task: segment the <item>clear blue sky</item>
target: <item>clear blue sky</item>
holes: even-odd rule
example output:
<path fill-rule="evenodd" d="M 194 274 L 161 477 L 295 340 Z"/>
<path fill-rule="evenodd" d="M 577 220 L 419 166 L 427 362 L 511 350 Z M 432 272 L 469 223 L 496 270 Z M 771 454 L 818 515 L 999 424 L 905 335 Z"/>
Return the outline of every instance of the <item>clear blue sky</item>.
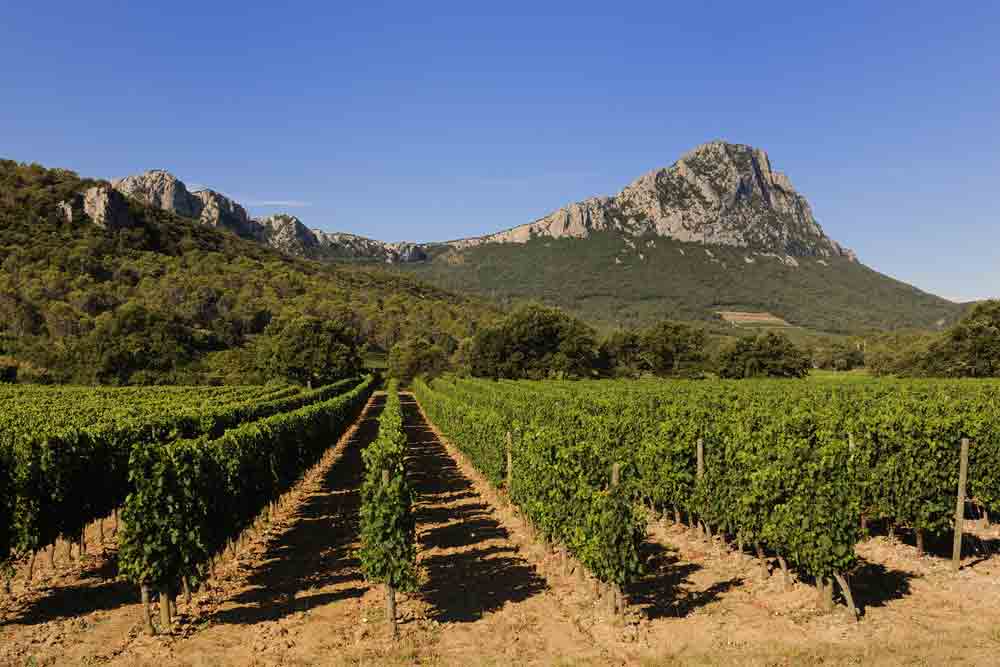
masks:
<path fill-rule="evenodd" d="M 313 227 L 354 232 L 387 240 L 435 240 L 484 233 L 530 221 L 570 201 L 615 191 L 650 168 L 669 165 L 688 148 L 715 138 L 761 146 L 809 199 L 828 234 L 856 250 L 864 262 L 888 274 L 947 297 L 1000 296 L 1000 4 L 917 2 L 671 3 L 572 2 L 492 3 L 307 3 L 177 2 L 8 3 L 0 25 L 0 155 L 108 178 L 165 167 L 190 184 L 204 184 L 248 202 L 254 214 L 287 209 Z"/>

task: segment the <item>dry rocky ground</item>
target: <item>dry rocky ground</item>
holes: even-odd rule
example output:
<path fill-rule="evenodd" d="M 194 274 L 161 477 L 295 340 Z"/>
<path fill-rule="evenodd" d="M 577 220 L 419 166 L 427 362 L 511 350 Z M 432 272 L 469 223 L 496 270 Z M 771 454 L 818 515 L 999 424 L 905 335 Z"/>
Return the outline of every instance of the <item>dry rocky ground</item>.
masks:
<path fill-rule="evenodd" d="M 115 578 L 114 520 L 105 521 L 105 539 L 100 541 L 97 525 L 89 528 L 88 551 L 79 561 L 66 558 L 66 545 L 59 544 L 53 569 L 45 552 L 35 562 L 32 585 L 27 586 L 27 563 L 20 564 L 12 593 L 0 601 L 0 665 L 509 665 L 513 664 L 600 665 L 795 665 L 799 664 L 970 665 L 1000 664 L 1000 559 L 983 552 L 969 554 L 960 573 L 950 571 L 946 544 L 929 543 L 930 554 L 919 558 L 911 542 L 875 537 L 858 546 L 862 564 L 850 580 L 863 616 L 857 623 L 842 605 L 830 614 L 817 610 L 815 589 L 798 581 L 787 589 L 780 574 L 764 577 L 757 561 L 680 526 L 651 521 L 647 548 L 649 575 L 628 591 L 630 605 L 625 617 L 612 617 L 572 566 L 537 542 L 498 492 L 489 487 L 430 426 L 411 397 L 403 396 L 411 454 L 409 470 L 416 491 L 421 590 L 399 600 L 401 640 L 389 640 L 381 589 L 365 584 L 355 558 L 362 448 L 375 436 L 382 398 L 375 397 L 358 423 L 288 497 L 274 521 L 227 560 L 190 602 L 178 601 L 179 620 L 170 632 L 149 638 L 143 633 L 137 591 Z M 995 528 L 978 531 L 987 546 L 1000 542 L 1000 531 Z"/>

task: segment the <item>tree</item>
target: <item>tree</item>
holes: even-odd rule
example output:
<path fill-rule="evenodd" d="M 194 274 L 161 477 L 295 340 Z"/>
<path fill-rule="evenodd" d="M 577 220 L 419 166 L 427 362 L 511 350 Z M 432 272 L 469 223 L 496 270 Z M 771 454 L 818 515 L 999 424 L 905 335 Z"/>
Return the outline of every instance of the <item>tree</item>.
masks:
<path fill-rule="evenodd" d="M 597 357 L 595 333 L 589 326 L 558 309 L 532 304 L 517 309 L 496 325 L 483 328 L 474 336 L 469 355 L 470 369 L 473 375 L 490 377 L 542 379 L 548 377 L 584 377 L 592 374 Z"/>
<path fill-rule="evenodd" d="M 18 374 L 18 365 L 12 360 L 0 359 L 0 384 L 5 383 L 12 383 L 16 382 Z"/>
<path fill-rule="evenodd" d="M 604 373 L 621 377 L 637 377 L 643 370 L 642 354 L 643 348 L 640 334 L 635 329 L 619 329 L 610 334 L 599 346 L 599 365 Z"/>
<path fill-rule="evenodd" d="M 721 352 L 718 364 L 718 372 L 721 377 L 728 378 L 776 377 L 799 378 L 807 376 L 810 366 L 810 361 L 807 354 L 799 349 L 785 336 L 779 333 L 770 332 L 755 338 L 742 338 Z"/>
<path fill-rule="evenodd" d="M 128 303 L 112 312 L 103 313 L 95 321 L 95 328 L 77 345 L 76 379 L 107 384 L 145 384 L 157 380 L 170 380 L 169 375 L 193 359 L 195 346 L 191 331 L 177 317 L 134 303 Z"/>
<path fill-rule="evenodd" d="M 919 365 L 921 374 L 938 376 L 961 377 L 1000 377 L 1000 300 L 992 300 L 979 303 L 961 320 L 930 345 Z"/>
<path fill-rule="evenodd" d="M 922 360 L 926 357 L 928 348 L 936 340 L 933 335 L 920 331 L 900 331 L 874 336 L 866 340 L 864 348 L 865 366 L 870 373 L 877 376 L 896 375 L 917 375 L 921 373 Z"/>
<path fill-rule="evenodd" d="M 333 320 L 322 320 L 314 316 L 296 315 L 287 319 L 279 318 L 268 325 L 258 346 L 258 362 L 262 370 L 272 377 L 280 377 L 299 384 L 310 385 L 323 385 L 357 375 L 361 369 L 361 362 L 357 332 L 349 326 Z"/>
<path fill-rule="evenodd" d="M 707 337 L 704 330 L 684 324 L 668 321 L 664 321 L 644 331 L 641 337 L 641 358 L 648 370 L 660 376 L 676 375 L 692 368 L 704 360 Z"/>
<path fill-rule="evenodd" d="M 431 377 L 438 375 L 448 369 L 448 359 L 445 349 L 424 337 L 408 339 L 397 343 L 390 350 L 388 362 L 388 369 L 389 375 L 404 382 L 408 382 L 419 375 L 425 375 Z"/>
<path fill-rule="evenodd" d="M 852 341 L 825 341 L 812 351 L 812 363 L 815 368 L 840 371 L 848 371 L 865 365 L 865 355 L 861 348 L 860 344 Z"/>

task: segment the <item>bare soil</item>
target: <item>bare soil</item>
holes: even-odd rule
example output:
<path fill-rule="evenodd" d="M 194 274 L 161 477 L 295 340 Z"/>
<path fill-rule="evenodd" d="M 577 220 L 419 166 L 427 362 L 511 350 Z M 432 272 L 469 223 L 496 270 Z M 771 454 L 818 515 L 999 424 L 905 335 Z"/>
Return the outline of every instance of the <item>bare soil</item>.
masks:
<path fill-rule="evenodd" d="M 0 596 L 0 665 L 516 665 L 796 665 L 801 664 L 1000 665 L 1000 557 L 991 555 L 1000 541 L 998 528 L 975 529 L 985 548 L 969 551 L 960 572 L 950 570 L 948 539 L 928 540 L 928 555 L 918 557 L 911 534 L 874 537 L 858 546 L 861 564 L 849 580 L 863 617 L 857 622 L 840 603 L 832 614 L 817 610 L 815 587 L 797 580 L 787 587 L 779 571 L 764 576 L 759 561 L 683 526 L 652 518 L 646 546 L 648 575 L 628 590 L 629 607 L 624 617 L 611 615 L 578 565 L 538 541 L 501 492 L 491 488 L 428 423 L 411 395 L 402 395 L 410 455 L 407 472 L 417 494 L 418 551 L 423 583 L 416 594 L 399 596 L 400 641 L 392 642 L 384 615 L 384 591 L 363 581 L 356 558 L 361 451 L 375 436 L 384 398 L 376 394 L 357 423 L 290 494 L 269 526 L 248 540 L 188 604 L 178 600 L 179 619 L 170 632 L 147 638 L 142 629 L 137 590 L 116 578 L 114 520 L 104 521 L 105 539 L 99 541 L 97 525 L 88 528 L 88 553 L 79 561 L 69 559 L 60 543 L 54 569 L 43 552 L 36 560 L 31 587 L 26 586 L 27 564 L 20 562 L 12 596 Z"/>

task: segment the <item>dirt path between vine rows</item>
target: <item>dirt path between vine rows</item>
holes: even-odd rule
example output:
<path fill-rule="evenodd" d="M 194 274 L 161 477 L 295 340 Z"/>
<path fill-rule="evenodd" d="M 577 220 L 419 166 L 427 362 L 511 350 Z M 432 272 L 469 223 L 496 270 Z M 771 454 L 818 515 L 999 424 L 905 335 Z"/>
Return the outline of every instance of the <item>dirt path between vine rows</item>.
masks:
<path fill-rule="evenodd" d="M 47 571 L 45 557 L 39 557 L 33 589 L 24 589 L 26 567 L 22 563 L 15 581 L 15 595 L 0 605 L 0 665 L 172 664 L 255 664 L 258 654 L 278 654 L 287 648 L 286 627 L 338 600 L 358 600 L 366 591 L 356 567 L 358 491 L 363 470 L 360 452 L 377 434 L 377 418 L 385 401 L 382 394 L 374 394 L 356 423 L 285 498 L 267 529 L 249 536 L 234 558 L 225 558 L 205 587 L 194 594 L 191 605 L 178 598 L 178 618 L 171 631 L 151 638 L 143 633 L 136 588 L 116 578 L 116 545 L 109 529 L 104 542 L 98 545 L 94 526 L 89 529 L 90 554 L 77 564 L 62 556 L 53 571 Z"/>
<path fill-rule="evenodd" d="M 551 664 L 555 656 L 607 663 L 609 655 L 562 601 L 521 548 L 532 543 L 515 540 L 501 522 L 493 505 L 484 499 L 424 419 L 412 396 L 402 395 L 409 454 L 407 466 L 415 497 L 421 589 L 398 597 L 401 640 L 392 642 L 384 615 L 384 592 L 365 583 L 357 562 L 359 490 L 363 474 L 362 450 L 377 434 L 377 421 L 385 396 L 375 395 L 356 425 L 291 494 L 271 525 L 260 535 L 251 536 L 234 560 L 224 562 L 204 589 L 195 593 L 190 605 L 178 599 L 179 617 L 171 632 L 152 637 L 144 635 L 136 592 L 126 583 L 115 580 L 114 541 L 109 535 L 96 555 L 73 568 L 63 566 L 56 578 L 36 579 L 36 589 L 18 594 L 6 605 L 0 631 L 1 665 L 138 665 Z"/>
<path fill-rule="evenodd" d="M 179 601 L 180 619 L 170 634 L 150 638 L 142 634 L 137 596 L 131 586 L 115 580 L 113 536 L 98 544 L 95 526 L 90 529 L 91 552 L 82 563 L 68 565 L 62 551 L 54 573 L 40 556 L 33 590 L 23 593 L 24 563 L 15 582 L 16 595 L 0 604 L 0 665 L 363 665 L 858 665 L 1000 665 L 1000 556 L 972 554 L 957 574 L 948 569 L 946 540 L 929 544 L 930 554 L 917 557 L 910 535 L 895 541 L 881 535 L 858 545 L 861 565 L 851 577 L 855 595 L 865 614 L 859 624 L 840 606 L 833 614 L 817 611 L 814 588 L 798 581 L 786 590 L 780 575 L 762 576 L 758 562 L 681 526 L 652 520 L 644 553 L 648 573 L 627 591 L 629 607 L 625 617 L 611 617 L 594 595 L 593 584 L 538 541 L 516 512 L 427 421 L 412 395 L 401 396 L 409 450 L 407 469 L 414 492 L 421 585 L 416 593 L 399 595 L 400 641 L 392 642 L 384 615 L 384 590 L 364 582 L 357 562 L 359 489 L 363 473 L 361 451 L 375 436 L 384 396 L 375 395 L 356 424 L 292 492 L 274 522 L 223 565 L 190 606 Z M 1000 528 L 978 531 L 993 548 L 1000 546 Z"/>

